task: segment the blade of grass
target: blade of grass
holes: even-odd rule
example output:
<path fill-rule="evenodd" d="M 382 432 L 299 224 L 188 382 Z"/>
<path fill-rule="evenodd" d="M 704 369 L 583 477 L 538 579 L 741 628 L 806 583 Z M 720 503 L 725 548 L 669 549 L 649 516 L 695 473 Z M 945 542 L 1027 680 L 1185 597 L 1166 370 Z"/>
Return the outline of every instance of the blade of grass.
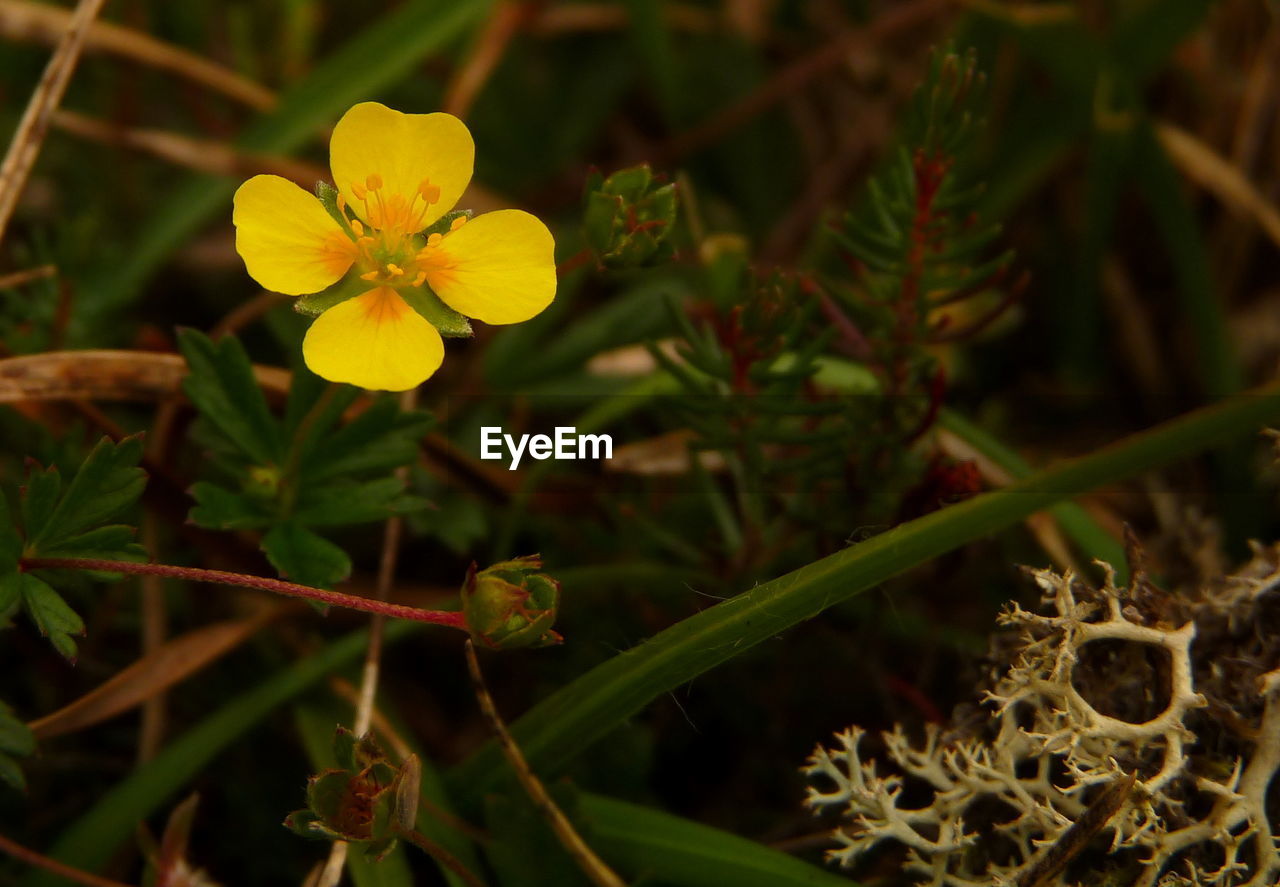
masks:
<path fill-rule="evenodd" d="M 548 777 L 584 748 L 603 737 L 656 698 L 785 629 L 936 556 L 1003 529 L 1033 513 L 1097 487 L 1155 468 L 1280 418 L 1280 382 L 1209 406 L 1084 456 L 1037 473 L 1001 491 L 981 495 L 910 522 L 761 585 L 675 624 L 642 644 L 601 664 L 550 696 L 523 717 L 511 728 L 532 766 Z M 463 807 L 473 806 L 496 782 L 509 777 L 499 750 L 492 742 L 450 773 L 451 796 Z"/>
<path fill-rule="evenodd" d="M 138 823 L 175 795 L 208 762 L 282 703 L 303 691 L 330 672 L 354 662 L 364 653 L 368 632 L 358 630 L 287 667 L 231 701 L 167 746 L 160 754 L 118 784 L 61 835 L 48 855 L 65 863 L 89 871 L 100 869 L 123 842 L 129 839 Z M 61 880 L 44 872 L 32 872 L 20 882 L 20 887 L 59 887 Z M 414 623 L 394 622 L 386 627 L 386 642 L 402 639 L 415 630 Z"/>
<path fill-rule="evenodd" d="M 728 883 L 740 887 L 857 887 L 855 882 L 742 837 L 646 807 L 584 792 L 579 795 L 580 813 L 589 820 L 593 838 L 603 857 L 636 879 L 642 875 L 679 887 L 719 887 Z"/>
<path fill-rule="evenodd" d="M 287 153 L 301 146 L 321 127 L 332 124 L 348 106 L 371 97 L 406 74 L 425 56 L 461 42 L 465 33 L 483 19 L 492 0 L 462 0 L 456 3 L 413 0 L 389 12 L 320 64 L 306 79 L 282 96 L 278 108 L 247 129 L 234 144 L 244 151 L 263 153 Z M 92 306 L 99 311 L 108 311 L 128 301 L 165 258 L 220 210 L 228 214 L 235 182 L 203 177 L 192 179 L 155 208 L 124 264 L 105 269 L 93 288 Z"/>

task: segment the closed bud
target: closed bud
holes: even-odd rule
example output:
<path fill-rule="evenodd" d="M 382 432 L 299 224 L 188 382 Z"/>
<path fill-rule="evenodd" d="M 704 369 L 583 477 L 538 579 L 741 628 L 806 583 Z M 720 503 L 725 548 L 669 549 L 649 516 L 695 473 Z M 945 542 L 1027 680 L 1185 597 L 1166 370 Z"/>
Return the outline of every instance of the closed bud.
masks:
<path fill-rule="evenodd" d="M 540 571 L 542 564 L 539 556 L 528 556 L 498 563 L 480 571 L 472 564 L 462 590 L 461 597 L 469 631 L 476 642 L 495 649 L 548 646 L 560 643 L 563 638 L 552 629 L 557 614 L 560 588 L 556 580 Z"/>
<path fill-rule="evenodd" d="M 663 184 L 656 179 L 647 164 L 618 171 L 605 179 L 597 172 L 588 179 L 585 197 L 584 227 L 588 245 L 600 264 L 616 268 L 635 268 L 660 257 L 675 221 L 677 209 L 677 196 L 675 183 Z"/>

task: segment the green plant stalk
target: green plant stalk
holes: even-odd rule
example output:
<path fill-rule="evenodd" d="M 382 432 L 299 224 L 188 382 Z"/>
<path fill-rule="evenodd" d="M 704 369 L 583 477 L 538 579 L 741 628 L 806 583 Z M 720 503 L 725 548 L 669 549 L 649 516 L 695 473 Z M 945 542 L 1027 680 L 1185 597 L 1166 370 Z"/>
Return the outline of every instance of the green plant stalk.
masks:
<path fill-rule="evenodd" d="M 359 659 L 365 650 L 368 632 L 362 630 L 348 635 L 280 671 L 221 708 L 167 746 L 158 756 L 115 786 L 62 834 L 47 855 L 78 868 L 94 872 L 107 863 L 120 845 L 131 837 L 138 823 L 154 813 L 223 750 L 281 704 L 305 690 L 326 675 Z M 20 882 L 18 887 L 62 887 L 65 881 L 44 871 L 33 871 Z M 386 626 L 385 643 L 401 640 L 417 629 L 416 623 L 394 621 Z"/>
<path fill-rule="evenodd" d="M 677 623 L 640 645 L 601 664 L 547 698 L 513 725 L 512 733 L 536 772 L 548 779 L 579 752 L 612 731 L 654 699 L 786 629 L 938 555 L 1008 527 L 1035 512 L 1095 488 L 1146 471 L 1280 419 L 1279 383 L 1226 399 L 1120 441 L 1095 452 L 1042 471 L 1000 491 L 984 494 L 914 520 L 759 586 Z M 491 743 L 449 773 L 450 795 L 465 809 L 474 809 L 486 791 L 510 776 L 496 744 Z"/>

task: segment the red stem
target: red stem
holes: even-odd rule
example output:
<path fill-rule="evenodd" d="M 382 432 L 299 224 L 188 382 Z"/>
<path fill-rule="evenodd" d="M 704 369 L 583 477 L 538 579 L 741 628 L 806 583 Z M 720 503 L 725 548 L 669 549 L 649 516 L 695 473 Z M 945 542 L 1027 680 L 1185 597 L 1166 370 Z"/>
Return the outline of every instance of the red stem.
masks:
<path fill-rule="evenodd" d="M 225 571 L 160 564 L 84 558 L 22 558 L 19 568 L 24 571 L 39 569 L 66 569 L 147 575 L 252 588 L 392 617 L 468 630 L 464 614 L 460 612 L 426 610 L 374 600 L 269 578 Z"/>

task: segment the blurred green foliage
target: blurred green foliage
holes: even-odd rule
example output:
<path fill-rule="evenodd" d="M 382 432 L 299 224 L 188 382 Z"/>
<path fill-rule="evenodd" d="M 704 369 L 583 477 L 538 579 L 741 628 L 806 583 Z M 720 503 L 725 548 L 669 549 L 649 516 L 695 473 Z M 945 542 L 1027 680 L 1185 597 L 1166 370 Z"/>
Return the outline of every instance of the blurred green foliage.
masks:
<path fill-rule="evenodd" d="M 365 642 L 346 613 L 295 613 L 167 694 L 167 736 L 152 761 L 137 766 L 137 720 L 122 716 L 34 748 L 24 723 L 80 697 L 135 660 L 148 612 L 133 580 L 112 585 L 17 570 L 20 556 L 139 556 L 112 514 L 136 512 L 145 430 L 149 556 L 366 591 L 376 586 L 383 520 L 405 516 L 396 597 L 452 606 L 470 567 L 538 552 L 557 581 L 559 647 L 505 652 L 485 669 L 519 740 L 587 841 L 627 879 L 651 885 L 848 883 L 820 867 L 796 769 L 813 742 L 844 724 L 924 723 L 971 697 L 992 613 L 1021 593 L 1010 565 L 1117 555 L 1120 523 L 1136 526 L 1167 576 L 1193 572 L 1220 540 L 1185 513 L 1217 514 L 1226 551 L 1277 528 L 1257 483 L 1262 450 L 1247 444 L 1139 483 L 1133 478 L 1272 419 L 1275 394 L 1241 399 L 1108 451 L 1102 445 L 1270 376 L 1280 347 L 1265 320 L 1276 308 L 1274 261 L 1251 222 L 1192 189 L 1186 159 L 1170 155 L 1160 128 L 1175 124 L 1226 158 L 1266 196 L 1278 187 L 1274 101 L 1247 98 L 1273 52 L 1270 11 L 1242 0 L 964 6 L 930 2 L 377 2 L 137 2 L 107 7 L 112 22 L 211 60 L 278 96 L 258 109 L 185 76 L 109 50 L 87 53 L 62 105 L 106 126 L 103 144 L 56 120 L 0 253 L 0 273 L 50 264 L 54 274 L 0 288 L 3 356 L 49 356 L 70 348 L 131 348 L 139 370 L 85 391 L 7 397 L 0 409 L 0 481 L 27 486 L 0 528 L 0 623 L 24 608 L 75 671 L 21 622 L 0 633 L 0 778 L 29 790 L 0 794 L 0 827 L 13 840 L 127 881 L 140 865 L 120 848 L 142 819 L 158 823 L 178 794 L 201 789 L 191 854 L 218 879 L 239 884 L 297 883 L 318 856 L 277 826 L 327 760 L 327 731 L 351 712 L 321 680 L 335 672 L 356 683 Z M 476 186 L 461 208 L 526 207 L 554 230 L 562 273 L 555 305 L 531 322 L 456 339 L 414 412 L 296 370 L 287 386 L 271 370 L 297 366 L 298 341 L 318 300 L 263 300 L 231 246 L 230 193 L 249 174 L 284 167 L 311 189 L 324 173 L 326 130 L 350 104 L 370 99 L 413 113 L 453 108 L 477 140 Z M 497 887 L 580 877 L 559 851 L 528 863 L 552 838 L 484 736 L 455 643 L 392 623 L 379 699 L 424 764 L 422 797 L 489 828 L 487 841 L 440 815 L 429 829 Z M 479 428 L 497 425 L 513 435 L 566 426 L 615 438 L 610 464 L 531 462 L 516 472 L 476 458 Z M 12 131 L 48 56 L 0 5 L 0 129 Z M 247 612 L 240 596 L 170 583 L 160 592 L 171 636 Z M 397 852 L 382 875 L 364 859 L 349 864 L 358 884 L 459 883 L 424 860 Z M 1014 491 L 980 499 L 976 451 L 1022 481 Z M 1065 539 L 1059 549 L 1019 527 L 1024 516 L 1052 505 Z M 196 154 L 226 174 L 202 171 L 139 133 L 200 139 Z M 39 365 L 0 375 L 0 392 L 39 382 Z M 160 373 L 157 352 L 183 356 L 185 383 Z M 804 848 L 792 857 L 766 845 L 792 837 Z M 520 638 L 542 639 L 550 624 L 535 617 Z M 296 698 L 296 725 L 272 714 Z M 0 881 L 27 870 L 0 858 Z M 1066 455 L 1081 462 L 1036 473 Z"/>

